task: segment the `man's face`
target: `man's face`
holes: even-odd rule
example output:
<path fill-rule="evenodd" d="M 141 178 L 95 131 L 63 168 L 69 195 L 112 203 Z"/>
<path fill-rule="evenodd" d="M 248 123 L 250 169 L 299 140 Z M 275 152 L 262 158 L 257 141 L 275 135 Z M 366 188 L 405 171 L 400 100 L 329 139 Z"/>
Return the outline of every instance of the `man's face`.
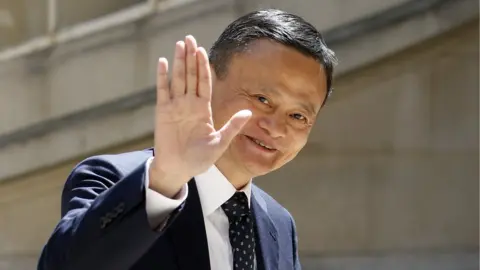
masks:
<path fill-rule="evenodd" d="M 215 128 L 219 129 L 229 120 L 232 115 L 241 110 L 246 109 L 252 111 L 252 117 L 237 136 L 233 140 L 229 147 L 221 158 L 223 162 L 249 176 L 253 177 L 265 174 L 279 168 L 294 158 L 305 145 L 314 122 L 327 92 L 325 72 L 321 64 L 293 49 L 267 40 L 260 40 L 250 44 L 248 51 L 233 56 L 228 65 L 228 71 L 225 77 L 221 79 L 217 78 L 213 72 L 212 110 Z"/>

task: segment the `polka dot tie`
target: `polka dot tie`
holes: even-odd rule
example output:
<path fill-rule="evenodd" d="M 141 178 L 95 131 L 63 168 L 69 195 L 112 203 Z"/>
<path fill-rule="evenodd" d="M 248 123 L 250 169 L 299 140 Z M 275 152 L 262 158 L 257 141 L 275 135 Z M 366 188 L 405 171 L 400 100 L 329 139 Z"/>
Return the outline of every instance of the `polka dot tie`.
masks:
<path fill-rule="evenodd" d="M 255 242 L 253 228 L 253 221 L 247 200 L 247 197 L 244 192 L 236 192 L 227 202 L 222 205 L 222 207 L 229 220 L 229 236 L 233 254 L 233 270 L 243 270 L 254 269 Z"/>

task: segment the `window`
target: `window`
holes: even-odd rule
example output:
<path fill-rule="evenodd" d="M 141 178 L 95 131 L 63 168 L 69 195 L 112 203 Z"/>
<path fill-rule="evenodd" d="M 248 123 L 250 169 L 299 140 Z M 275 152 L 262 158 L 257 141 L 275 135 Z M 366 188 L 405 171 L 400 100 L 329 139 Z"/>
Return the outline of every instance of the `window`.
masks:
<path fill-rule="evenodd" d="M 101 17 L 102 16 L 127 8 L 139 3 L 146 2 L 146 0 L 57 0 L 57 16 L 58 30 L 76 24 Z"/>
<path fill-rule="evenodd" d="M 45 35 L 47 28 L 47 0 L 4 0 L 0 2 L 0 50 L 25 42 L 33 38 Z"/>
<path fill-rule="evenodd" d="M 136 4 L 147 3 L 147 0 L 0 0 L 0 52 L 8 48 L 20 45 L 33 39 L 47 35 L 49 27 L 49 19 L 53 22 L 56 30 L 66 29 L 77 24 L 99 18 L 106 15 L 134 6 Z M 52 5 L 54 8 L 48 11 Z"/>

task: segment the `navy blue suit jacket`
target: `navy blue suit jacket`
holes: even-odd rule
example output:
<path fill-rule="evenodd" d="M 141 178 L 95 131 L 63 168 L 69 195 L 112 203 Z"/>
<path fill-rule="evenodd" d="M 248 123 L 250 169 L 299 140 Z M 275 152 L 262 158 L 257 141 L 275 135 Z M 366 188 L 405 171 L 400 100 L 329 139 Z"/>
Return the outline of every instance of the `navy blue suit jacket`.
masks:
<path fill-rule="evenodd" d="M 153 153 L 152 149 L 113 155 L 104 155 L 88 158 L 77 165 L 68 177 L 62 194 L 61 219 L 43 249 L 38 264 L 38 269 L 45 270 L 61 269 L 66 270 L 80 269 L 85 270 L 120 270 L 124 269 L 145 270 L 153 269 L 158 270 L 205 270 L 210 269 L 208 246 L 199 196 L 194 181 L 189 181 L 189 193 L 186 201 L 171 214 L 163 227 L 154 231 L 149 225 L 145 205 L 145 162 Z M 290 214 L 278 203 L 254 184 L 252 188 L 252 209 L 255 219 L 257 244 L 257 265 L 259 270 L 279 270 L 300 269 L 297 248 L 297 242 L 294 222 Z"/>

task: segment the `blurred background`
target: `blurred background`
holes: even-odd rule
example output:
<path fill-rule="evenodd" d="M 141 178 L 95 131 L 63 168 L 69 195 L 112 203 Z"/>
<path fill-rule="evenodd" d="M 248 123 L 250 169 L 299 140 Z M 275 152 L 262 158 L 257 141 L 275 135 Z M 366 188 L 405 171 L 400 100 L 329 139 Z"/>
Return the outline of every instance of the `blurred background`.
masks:
<path fill-rule="evenodd" d="M 60 196 L 64 182 L 74 165 L 85 157 L 100 153 L 114 153 L 145 148 L 152 146 L 155 72 L 158 56 L 172 59 L 174 43 L 188 34 L 194 35 L 200 44 L 208 48 L 226 26 L 237 17 L 251 10 L 270 7 L 283 9 L 303 16 L 323 32 L 328 45 L 336 52 L 340 60 L 335 79 L 333 96 L 322 111 L 308 144 L 296 160 L 271 175 L 257 179 L 256 183 L 270 193 L 291 212 L 296 219 L 302 263 L 306 270 L 373 269 L 478 270 L 479 238 L 479 148 L 479 40 L 478 1 L 474 0 L 256 0 L 0 0 L 0 270 L 35 269 L 39 253 L 60 218 Z"/>

